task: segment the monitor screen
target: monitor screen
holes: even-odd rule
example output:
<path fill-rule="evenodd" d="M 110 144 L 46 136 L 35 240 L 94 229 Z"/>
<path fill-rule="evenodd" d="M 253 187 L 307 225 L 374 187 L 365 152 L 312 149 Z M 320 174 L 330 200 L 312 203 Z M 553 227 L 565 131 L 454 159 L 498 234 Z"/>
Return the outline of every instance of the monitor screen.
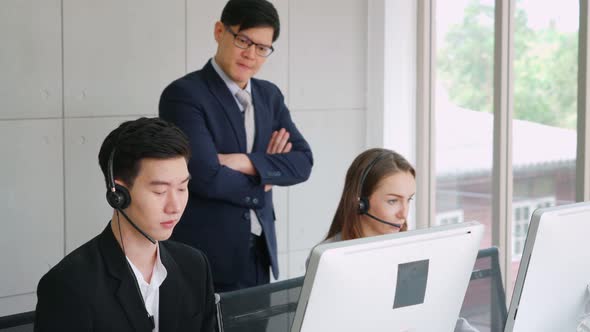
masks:
<path fill-rule="evenodd" d="M 590 299 L 587 288 L 590 281 L 590 203 L 578 203 L 574 204 L 536 210 L 532 216 L 511 302 L 505 331 L 576 331 L 584 316 L 589 314 L 586 307 Z"/>
<path fill-rule="evenodd" d="M 476 257 L 483 232 L 483 226 L 476 222 L 459 224 L 333 243 L 317 245 L 312 251 L 293 325 L 292 331 L 298 332 L 331 331 L 426 331 L 430 332 L 454 330 Z"/>

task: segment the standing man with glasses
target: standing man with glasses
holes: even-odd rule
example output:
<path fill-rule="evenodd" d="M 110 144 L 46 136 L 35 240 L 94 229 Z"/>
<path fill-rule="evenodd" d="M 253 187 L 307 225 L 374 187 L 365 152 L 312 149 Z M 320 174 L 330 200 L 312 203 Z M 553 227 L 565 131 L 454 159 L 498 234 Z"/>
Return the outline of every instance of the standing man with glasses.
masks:
<path fill-rule="evenodd" d="M 269 283 L 269 266 L 278 279 L 277 247 L 275 229 L 275 213 L 272 200 L 273 185 L 288 186 L 306 181 L 310 176 L 313 160 L 310 147 L 293 122 L 281 91 L 270 82 L 253 78 L 274 50 L 272 44 L 279 37 L 280 27 L 278 13 L 272 4 L 265 0 L 229 0 L 223 10 L 221 20 L 215 23 L 214 36 L 218 46 L 215 56 L 200 70 L 189 74 L 171 83 L 162 94 L 159 107 L 160 117 L 176 124 L 189 136 L 192 152 L 189 168 L 192 178 L 189 187 L 189 201 L 181 223 L 175 228 L 172 238 L 203 250 L 210 260 L 216 292 L 234 290 Z"/>

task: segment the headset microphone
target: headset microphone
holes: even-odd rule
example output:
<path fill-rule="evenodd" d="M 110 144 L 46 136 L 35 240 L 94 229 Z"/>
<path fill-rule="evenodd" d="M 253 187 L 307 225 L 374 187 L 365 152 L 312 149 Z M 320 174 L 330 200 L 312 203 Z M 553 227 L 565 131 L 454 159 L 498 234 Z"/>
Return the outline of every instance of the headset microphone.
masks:
<path fill-rule="evenodd" d="M 136 230 L 153 244 L 156 244 L 156 240 L 154 239 L 138 227 L 126 214 L 123 210 L 129 206 L 131 202 L 131 197 L 128 189 L 123 186 L 116 184 L 114 180 L 113 169 L 114 157 L 116 149 L 117 148 L 113 148 L 108 161 L 107 174 L 108 188 L 106 194 L 106 199 L 110 206 L 121 213 Z"/>
<path fill-rule="evenodd" d="M 138 227 L 123 210 L 118 210 L 129 222 L 135 229 L 153 244 L 156 244 L 156 240 L 154 239 Z"/>
<path fill-rule="evenodd" d="M 372 215 L 368 212 L 370 206 L 368 197 L 362 196 L 363 189 L 365 180 L 369 173 L 372 168 L 381 160 L 391 154 L 387 152 L 383 152 L 372 161 L 369 164 L 363 172 L 360 181 L 359 185 L 358 212 L 361 215 L 366 215 L 371 218 L 377 221 L 382 223 L 396 228 L 401 229 L 402 225 L 401 224 L 393 223 L 384 220 Z"/>
<path fill-rule="evenodd" d="M 377 221 L 388 225 L 396 228 L 401 229 L 402 225 L 401 224 L 393 223 L 389 222 L 372 215 L 367 212 L 363 214 L 366 215 L 371 218 Z"/>

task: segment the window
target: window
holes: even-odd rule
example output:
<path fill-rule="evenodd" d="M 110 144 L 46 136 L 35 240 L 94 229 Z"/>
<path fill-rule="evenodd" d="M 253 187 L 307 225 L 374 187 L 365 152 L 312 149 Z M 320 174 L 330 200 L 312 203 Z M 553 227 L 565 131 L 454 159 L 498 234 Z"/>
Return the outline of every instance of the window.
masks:
<path fill-rule="evenodd" d="M 436 137 L 435 143 L 436 197 L 436 221 L 452 223 L 453 219 L 449 217 L 442 217 L 446 211 L 460 211 L 460 220 L 475 220 L 487 227 L 480 245 L 483 249 L 492 246 L 491 232 L 492 218 L 492 191 L 493 123 L 494 117 L 492 113 L 494 41 L 494 1 L 437 1 L 436 20 L 436 49 L 435 118 Z"/>
<path fill-rule="evenodd" d="M 521 0 L 515 2 L 514 16 L 513 97 L 512 141 L 513 211 L 521 209 L 521 215 L 513 214 L 511 284 L 507 285 L 508 290 L 512 289 L 515 281 L 531 215 L 535 209 L 546 206 L 567 204 L 575 201 L 575 173 L 577 138 L 578 25 L 579 5 L 578 0 L 550 1 L 541 1 Z"/>
<path fill-rule="evenodd" d="M 452 210 L 454 211 L 449 211 L 445 212 L 437 213 L 436 218 L 436 224 L 439 225 L 447 225 L 461 223 L 464 221 L 464 214 L 463 210 Z"/>
<path fill-rule="evenodd" d="M 462 210 L 466 220 L 478 220 L 487 227 L 481 247 L 500 245 L 507 295 L 511 294 L 532 213 L 537 208 L 576 202 L 576 175 L 578 143 L 579 136 L 590 142 L 587 133 L 577 133 L 578 113 L 582 111 L 589 117 L 588 110 L 578 110 L 578 79 L 588 82 L 587 71 L 578 72 L 579 28 L 580 4 L 588 6 L 587 2 L 568 0 L 558 2 L 529 0 L 430 0 L 418 6 L 419 33 L 418 54 L 430 54 L 432 58 L 418 57 L 418 102 L 423 97 L 435 103 L 418 104 L 418 128 L 427 128 L 420 134 L 429 136 L 417 144 L 435 161 L 423 157 L 424 162 L 436 175 L 426 183 L 435 183 L 436 190 L 429 200 L 428 210 L 437 216 L 437 223 L 452 222 L 452 218 L 442 219 L 441 214 L 447 211 Z M 580 46 L 583 53 L 588 51 L 587 37 Z"/>
<path fill-rule="evenodd" d="M 543 197 L 537 199 L 515 202 L 512 207 L 513 208 L 512 239 L 512 260 L 519 261 L 523 251 L 530 220 L 534 210 L 555 205 L 555 197 Z"/>

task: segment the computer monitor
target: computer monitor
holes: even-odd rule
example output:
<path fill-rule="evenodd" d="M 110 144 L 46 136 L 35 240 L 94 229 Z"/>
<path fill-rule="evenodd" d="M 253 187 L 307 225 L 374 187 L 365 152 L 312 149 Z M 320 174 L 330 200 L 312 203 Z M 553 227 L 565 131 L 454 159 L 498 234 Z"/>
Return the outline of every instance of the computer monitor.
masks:
<path fill-rule="evenodd" d="M 587 286 L 590 282 L 590 203 L 578 203 L 563 206 L 539 209 L 533 213 L 530 224 L 511 302 L 505 331 L 575 331 L 584 313 L 587 300 L 588 302 Z"/>
<path fill-rule="evenodd" d="M 312 250 L 291 332 L 348 331 L 381 331 L 444 332 L 453 331 L 456 323 L 474 264 L 483 232 L 483 226 L 475 222 L 435 227 L 427 229 L 318 245 Z"/>

